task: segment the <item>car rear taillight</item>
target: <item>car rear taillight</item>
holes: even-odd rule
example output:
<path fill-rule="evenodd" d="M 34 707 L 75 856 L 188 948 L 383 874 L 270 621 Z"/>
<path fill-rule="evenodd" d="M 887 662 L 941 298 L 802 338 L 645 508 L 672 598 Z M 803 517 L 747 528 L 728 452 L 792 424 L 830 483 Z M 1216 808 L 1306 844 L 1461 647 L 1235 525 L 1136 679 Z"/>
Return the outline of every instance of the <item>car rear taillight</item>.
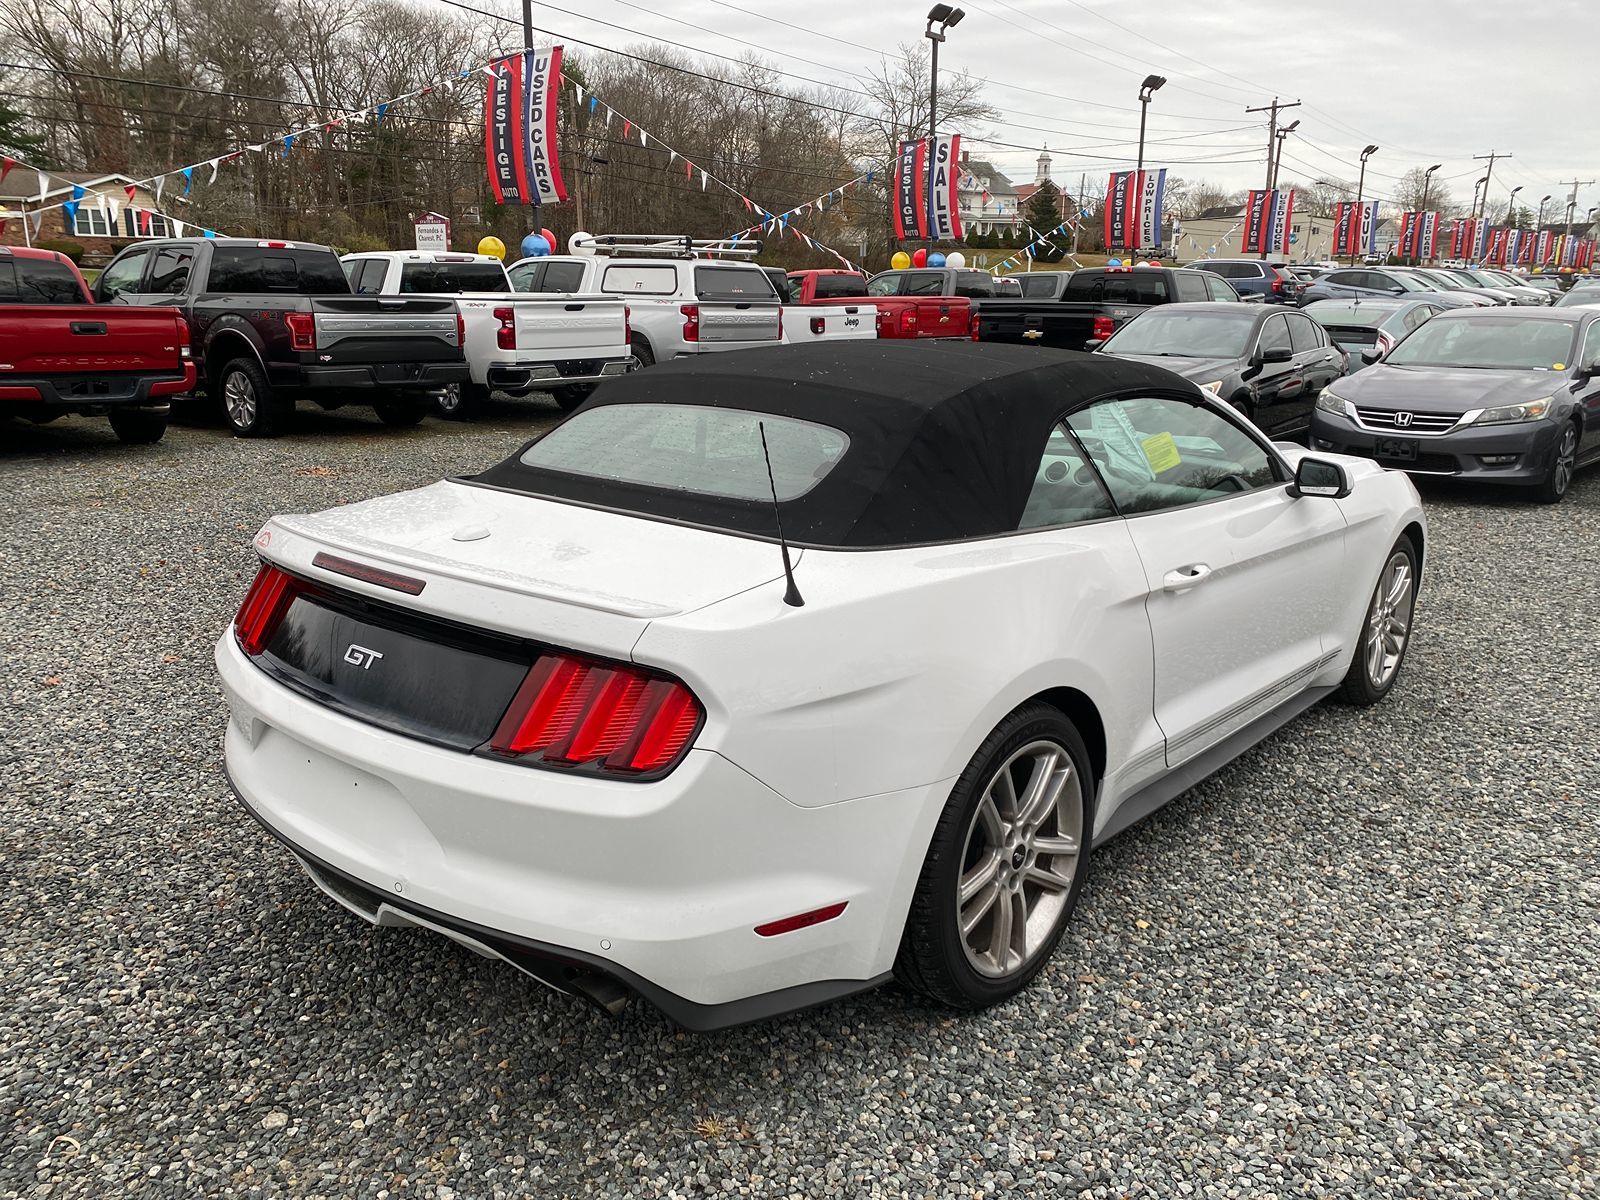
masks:
<path fill-rule="evenodd" d="M 532 763 L 562 767 L 590 766 L 608 773 L 637 776 L 664 773 L 679 761 L 700 725 L 704 710 L 687 688 L 676 680 L 626 664 L 597 661 L 551 652 L 534 662 L 488 745 L 496 753 Z"/>
<path fill-rule="evenodd" d="M 185 359 L 192 357 L 192 344 L 190 327 L 186 319 L 181 316 L 176 316 L 176 332 L 180 358 Z"/>
<path fill-rule="evenodd" d="M 915 336 L 917 332 L 918 321 L 915 309 L 911 308 L 902 309 L 899 320 L 899 329 L 902 336 Z"/>
<path fill-rule="evenodd" d="M 1391 351 L 1396 343 L 1395 337 L 1384 331 L 1378 331 L 1377 336 L 1377 346 L 1381 354 L 1385 356 Z"/>
<path fill-rule="evenodd" d="M 1284 292 L 1284 280 L 1280 277 L 1275 277 L 1272 282 L 1270 290 L 1274 293 L 1280 294 Z"/>
<path fill-rule="evenodd" d="M 624 343 L 631 345 L 631 307 L 624 305 Z"/>
<path fill-rule="evenodd" d="M 821 317 L 811 317 L 809 323 L 810 330 L 813 335 L 821 335 L 825 332 L 826 324 L 825 318 Z"/>
<path fill-rule="evenodd" d="M 981 342 L 981 318 L 977 316 L 973 316 L 970 323 L 970 340 L 974 342 Z"/>
<path fill-rule="evenodd" d="M 272 564 L 263 562 L 234 619 L 234 633 L 245 654 L 256 656 L 263 652 L 298 590 L 298 581 Z"/>
<path fill-rule="evenodd" d="M 517 340 L 514 309 L 510 307 L 495 307 L 492 315 L 499 323 L 496 333 L 497 348 L 504 350 L 516 350 Z"/>
<path fill-rule="evenodd" d="M 464 317 L 458 307 L 456 323 L 458 346 L 464 348 L 465 344 L 466 329 Z"/>
<path fill-rule="evenodd" d="M 700 314 L 698 304 L 680 305 L 680 313 L 684 319 L 682 330 L 683 339 L 687 342 L 699 342 Z"/>
<path fill-rule="evenodd" d="M 781 304 L 777 311 L 777 340 L 781 342 L 784 336 L 784 311 Z"/>
<path fill-rule="evenodd" d="M 292 350 L 298 351 L 313 351 L 317 348 L 316 341 L 316 320 L 314 314 L 303 312 L 288 312 L 283 316 L 290 334 Z"/>
<path fill-rule="evenodd" d="M 1115 331 L 1114 321 L 1110 317 L 1101 315 L 1093 318 L 1092 333 L 1092 340 L 1103 341 L 1110 338 Z"/>

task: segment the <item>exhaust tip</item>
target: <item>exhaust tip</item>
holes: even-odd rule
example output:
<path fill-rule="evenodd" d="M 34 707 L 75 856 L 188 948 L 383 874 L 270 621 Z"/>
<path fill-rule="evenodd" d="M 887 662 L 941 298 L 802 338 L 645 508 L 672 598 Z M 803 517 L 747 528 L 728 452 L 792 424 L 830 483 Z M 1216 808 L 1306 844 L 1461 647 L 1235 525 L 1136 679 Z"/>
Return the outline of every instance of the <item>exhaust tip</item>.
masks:
<path fill-rule="evenodd" d="M 612 977 L 594 973 L 585 973 L 568 980 L 569 988 L 612 1016 L 619 1016 L 627 1006 L 632 994 Z"/>

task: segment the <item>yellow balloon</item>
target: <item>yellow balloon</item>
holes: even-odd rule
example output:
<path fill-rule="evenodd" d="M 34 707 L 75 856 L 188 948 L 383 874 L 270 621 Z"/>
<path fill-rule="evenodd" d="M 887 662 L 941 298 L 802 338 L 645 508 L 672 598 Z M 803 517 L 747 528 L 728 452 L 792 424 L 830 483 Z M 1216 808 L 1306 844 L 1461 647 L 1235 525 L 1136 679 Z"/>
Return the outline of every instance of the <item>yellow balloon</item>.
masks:
<path fill-rule="evenodd" d="M 906 252 L 902 251 L 898 251 L 891 257 L 891 268 L 898 270 L 903 270 L 909 268 L 912 260 Z"/>
<path fill-rule="evenodd" d="M 506 254 L 505 244 L 498 238 L 493 236 L 487 236 L 480 240 L 477 247 L 477 253 L 485 255 L 492 255 L 503 260 Z"/>

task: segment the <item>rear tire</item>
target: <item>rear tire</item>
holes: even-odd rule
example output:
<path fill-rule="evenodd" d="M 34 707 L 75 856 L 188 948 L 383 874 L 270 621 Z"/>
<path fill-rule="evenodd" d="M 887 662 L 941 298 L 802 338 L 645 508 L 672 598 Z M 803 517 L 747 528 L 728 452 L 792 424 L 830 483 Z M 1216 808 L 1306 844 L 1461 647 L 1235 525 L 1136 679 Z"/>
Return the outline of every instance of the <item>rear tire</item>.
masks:
<path fill-rule="evenodd" d="M 1544 504 L 1555 504 L 1563 500 L 1569 489 L 1576 467 L 1576 459 L 1579 440 L 1579 428 L 1576 421 L 1570 421 L 1558 435 L 1558 439 L 1550 470 L 1539 484 L 1535 485 L 1534 494 L 1537 501 Z"/>
<path fill-rule="evenodd" d="M 558 387 L 551 390 L 557 404 L 564 413 L 571 413 L 583 404 L 595 390 L 598 384 L 583 384 Z"/>
<path fill-rule="evenodd" d="M 1410 537 L 1402 536 L 1393 547 L 1375 585 L 1352 662 L 1337 694 L 1340 700 L 1356 706 L 1370 706 L 1382 700 L 1395 685 L 1408 648 L 1414 617 L 1417 581 L 1417 554 Z"/>
<path fill-rule="evenodd" d="M 636 334 L 631 339 L 631 347 L 634 358 L 638 361 L 640 370 L 655 365 L 656 360 L 649 342 L 643 337 Z"/>
<path fill-rule="evenodd" d="M 470 381 L 449 384 L 442 392 L 435 395 L 434 399 L 436 415 L 448 420 L 466 420 L 476 416 L 482 405 L 490 396 L 490 388 Z"/>
<path fill-rule="evenodd" d="M 124 444 L 137 445 L 152 444 L 161 440 L 169 424 L 170 414 L 141 411 L 122 411 L 114 410 L 107 414 L 109 422 L 118 439 Z"/>
<path fill-rule="evenodd" d="M 901 984 L 951 1008 L 973 1011 L 1004 1001 L 1025 988 L 1047 963 L 1074 908 L 1087 872 L 1094 782 L 1084 742 L 1071 722 L 1056 708 L 1034 702 L 1013 712 L 986 738 L 956 782 L 934 832 L 906 922 L 894 969 Z"/>
<path fill-rule="evenodd" d="M 417 426 L 435 407 L 435 398 L 425 395 L 402 395 L 394 398 L 375 402 L 373 407 L 382 424 L 394 428 L 405 428 Z"/>
<path fill-rule="evenodd" d="M 281 399 L 273 391 L 260 364 L 252 357 L 239 357 L 225 363 L 218 376 L 218 395 L 224 415 L 233 433 L 241 437 L 275 437 L 283 432 L 293 411 L 293 402 Z"/>

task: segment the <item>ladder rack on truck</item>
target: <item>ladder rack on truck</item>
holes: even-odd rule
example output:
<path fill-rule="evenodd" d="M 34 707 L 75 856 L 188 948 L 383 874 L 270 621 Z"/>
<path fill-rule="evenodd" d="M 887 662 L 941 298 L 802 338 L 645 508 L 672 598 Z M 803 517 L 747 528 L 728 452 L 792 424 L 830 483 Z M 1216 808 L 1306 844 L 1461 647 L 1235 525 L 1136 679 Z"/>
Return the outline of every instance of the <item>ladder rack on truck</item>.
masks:
<path fill-rule="evenodd" d="M 573 252 L 618 257 L 662 257 L 683 259 L 716 258 L 754 259 L 763 247 L 757 242 L 743 242 L 730 239 L 694 239 L 686 235 L 610 234 L 575 239 L 572 245 Z"/>

